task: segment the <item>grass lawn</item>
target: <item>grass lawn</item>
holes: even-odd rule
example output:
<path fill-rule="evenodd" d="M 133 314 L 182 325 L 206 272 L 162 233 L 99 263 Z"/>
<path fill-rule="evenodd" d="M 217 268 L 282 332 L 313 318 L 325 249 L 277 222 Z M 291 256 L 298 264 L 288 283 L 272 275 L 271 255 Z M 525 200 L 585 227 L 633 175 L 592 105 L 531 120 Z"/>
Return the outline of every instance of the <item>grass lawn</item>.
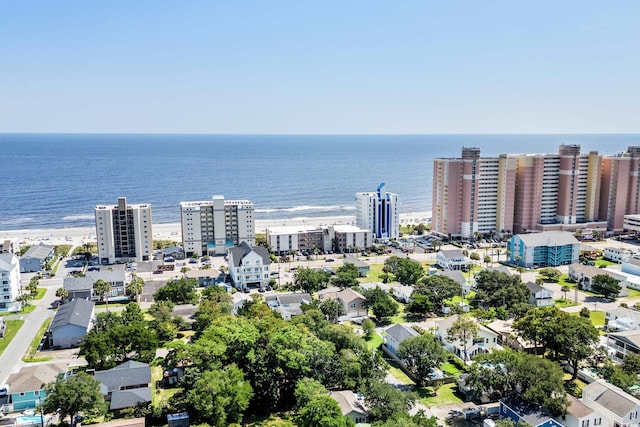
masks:
<path fill-rule="evenodd" d="M 295 427 L 295 424 L 291 421 L 289 416 L 285 414 L 272 414 L 267 418 L 255 420 L 245 420 L 246 424 L 242 424 L 250 427 Z"/>
<path fill-rule="evenodd" d="M 166 404 L 171 401 L 172 397 L 178 392 L 182 390 L 181 388 L 168 388 L 170 389 L 158 388 L 156 389 L 155 385 L 156 381 L 161 380 L 163 375 L 163 370 L 162 366 L 151 366 L 152 380 L 152 402 L 153 406 L 158 407 L 162 406 Z"/>
<path fill-rule="evenodd" d="M 590 319 L 592 324 L 597 328 L 601 326 L 604 326 L 605 322 L 605 312 L 603 311 L 598 311 L 590 310 Z M 579 311 L 574 313 L 570 313 L 573 315 L 579 315 Z"/>
<path fill-rule="evenodd" d="M 5 322 L 6 326 L 4 337 L 0 341 L 0 354 L 2 354 L 24 323 L 24 320 L 9 320 Z"/>
<path fill-rule="evenodd" d="M 629 293 L 629 297 L 640 297 L 640 291 L 634 289 L 628 288 L 627 289 Z"/>
<path fill-rule="evenodd" d="M 388 371 L 395 379 L 404 384 L 410 385 L 414 384 L 412 380 L 399 368 L 394 364 L 390 364 Z"/>
<path fill-rule="evenodd" d="M 52 319 L 48 317 L 43 323 L 35 336 L 32 341 L 26 353 L 22 359 L 25 362 L 29 363 L 46 361 L 52 359 L 51 357 L 37 358 L 35 356 L 46 331 L 51 323 Z"/>
<path fill-rule="evenodd" d="M 601 266 L 607 267 L 613 265 L 618 265 L 618 263 L 612 261 L 601 259 L 594 261 L 596 267 L 603 267 Z"/>
<path fill-rule="evenodd" d="M 560 298 L 555 300 L 555 305 L 557 308 L 561 308 L 573 306 L 577 305 L 573 300 L 569 299 L 565 300 L 564 298 Z"/>
<path fill-rule="evenodd" d="M 372 349 L 377 348 L 383 343 L 383 339 L 379 334 L 375 333 L 374 333 L 370 339 L 367 342 L 368 349 Z"/>
<path fill-rule="evenodd" d="M 398 313 L 394 316 L 389 319 L 391 323 L 396 324 L 403 323 L 407 322 L 404 309 L 405 309 L 405 304 L 399 303 L 398 304 Z"/>
<path fill-rule="evenodd" d="M 588 384 L 578 379 L 571 381 L 571 374 L 565 372 L 564 379 L 564 387 L 567 393 L 568 393 L 575 397 L 580 398 L 582 397 L 582 389 Z"/>
<path fill-rule="evenodd" d="M 447 374 L 456 376 L 463 372 L 458 368 L 458 367 L 451 363 L 448 362 L 441 365 L 440 369 L 446 373 Z"/>
<path fill-rule="evenodd" d="M 45 288 L 37 288 L 37 294 L 34 299 L 35 300 L 39 300 L 43 298 L 46 293 L 47 289 Z"/>
<path fill-rule="evenodd" d="M 423 389 L 416 390 L 420 397 L 420 401 L 427 407 L 437 406 L 460 403 L 464 401 L 461 396 L 458 395 L 457 390 L 457 383 L 444 384 L 435 391 L 435 395 L 433 395 L 434 390 L 428 387 Z"/>

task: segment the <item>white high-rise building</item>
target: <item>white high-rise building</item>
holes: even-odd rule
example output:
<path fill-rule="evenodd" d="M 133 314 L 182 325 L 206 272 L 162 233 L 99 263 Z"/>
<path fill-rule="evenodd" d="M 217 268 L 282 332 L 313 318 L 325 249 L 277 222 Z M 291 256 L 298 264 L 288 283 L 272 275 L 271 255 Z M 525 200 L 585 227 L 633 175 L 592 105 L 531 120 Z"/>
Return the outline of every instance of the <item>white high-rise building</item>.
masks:
<path fill-rule="evenodd" d="M 20 272 L 19 259 L 12 253 L 2 253 L 0 256 L 0 284 L 3 284 L 0 288 L 0 311 L 19 311 L 22 303 L 15 301 L 15 300 L 19 293 L 20 287 Z"/>
<path fill-rule="evenodd" d="M 385 238 L 394 239 L 399 237 L 399 226 L 398 197 L 395 193 L 381 192 L 385 184 L 381 183 L 378 187 L 376 192 L 366 192 L 356 193 L 356 219 L 358 227 L 370 230 L 375 238 Z"/>
<path fill-rule="evenodd" d="M 254 207 L 253 203 L 247 200 L 226 200 L 220 195 L 214 195 L 210 201 L 201 201 L 181 202 L 181 221 L 183 245 L 184 250 L 187 255 L 192 255 L 196 253 L 200 255 L 223 255 L 227 253 L 227 249 L 245 242 L 250 246 L 255 246 L 255 234 Z"/>
<path fill-rule="evenodd" d="M 95 209 L 96 231 L 99 261 L 103 264 L 109 264 L 119 261 L 127 262 L 132 261 L 141 262 L 150 260 L 153 248 L 152 233 L 152 217 L 150 204 L 127 204 L 126 197 L 119 197 L 117 205 L 98 205 Z"/>

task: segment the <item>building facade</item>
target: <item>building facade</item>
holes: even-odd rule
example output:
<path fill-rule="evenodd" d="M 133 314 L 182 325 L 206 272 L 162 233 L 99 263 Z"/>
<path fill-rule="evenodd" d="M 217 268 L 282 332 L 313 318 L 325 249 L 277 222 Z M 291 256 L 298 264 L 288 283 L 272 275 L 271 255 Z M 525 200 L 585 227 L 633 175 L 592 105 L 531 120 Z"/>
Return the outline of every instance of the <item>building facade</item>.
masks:
<path fill-rule="evenodd" d="M 95 209 L 96 232 L 99 258 L 101 264 L 111 264 L 118 261 L 129 262 L 138 262 L 149 261 L 153 250 L 152 231 L 152 212 L 150 204 L 128 204 L 125 197 L 119 197 L 117 205 L 98 205 Z"/>
<path fill-rule="evenodd" d="M 244 242 L 251 246 L 255 245 L 255 230 L 254 207 L 253 203 L 247 200 L 226 200 L 220 195 L 215 195 L 208 201 L 181 202 L 181 221 L 183 245 L 185 253 L 189 256 L 194 254 L 205 255 L 224 255 L 230 247 L 236 246 Z"/>
<path fill-rule="evenodd" d="M 373 233 L 368 229 L 346 224 L 317 227 L 311 226 L 294 226 L 266 227 L 266 239 L 272 252 L 278 255 L 286 255 L 294 252 L 306 255 L 312 255 L 318 251 L 332 251 L 338 253 L 357 252 L 361 250 L 370 248 L 373 244 Z"/>
<path fill-rule="evenodd" d="M 578 262 L 579 258 L 580 243 L 571 233 L 562 231 L 546 231 L 546 232 L 526 234 L 519 234 L 514 236 L 510 239 L 508 244 L 509 252 L 509 263 L 529 268 L 550 267 L 573 264 Z"/>
<path fill-rule="evenodd" d="M 0 311 L 18 311 L 22 307 L 20 303 L 15 301 L 20 289 L 20 264 L 17 256 L 11 253 L 0 254 L 0 284 L 2 285 L 0 288 Z"/>
<path fill-rule="evenodd" d="M 479 148 L 463 148 L 461 158 L 435 159 L 433 173 L 432 225 L 434 231 L 444 234 L 466 238 L 471 237 L 476 233 L 542 231 L 591 229 L 601 231 L 607 230 L 618 233 L 623 231 L 624 215 L 640 213 L 640 147 L 629 147 L 627 152 L 614 156 L 604 156 L 595 151 L 581 154 L 579 145 L 560 145 L 558 154 L 540 154 L 526 155 L 506 154 L 493 158 L 481 158 Z"/>
<path fill-rule="evenodd" d="M 261 246 L 249 246 L 245 241 L 238 246 L 230 248 L 228 254 L 229 273 L 236 289 L 246 289 L 250 287 L 260 287 L 267 286 L 270 281 L 270 276 L 269 272 L 270 260 L 269 253 L 267 249 Z"/>
<path fill-rule="evenodd" d="M 391 239 L 395 239 L 399 237 L 399 216 L 398 195 L 396 194 L 382 191 L 385 184 L 381 183 L 375 192 L 364 192 L 356 193 L 356 223 L 358 227 L 370 230 L 375 238 Z"/>

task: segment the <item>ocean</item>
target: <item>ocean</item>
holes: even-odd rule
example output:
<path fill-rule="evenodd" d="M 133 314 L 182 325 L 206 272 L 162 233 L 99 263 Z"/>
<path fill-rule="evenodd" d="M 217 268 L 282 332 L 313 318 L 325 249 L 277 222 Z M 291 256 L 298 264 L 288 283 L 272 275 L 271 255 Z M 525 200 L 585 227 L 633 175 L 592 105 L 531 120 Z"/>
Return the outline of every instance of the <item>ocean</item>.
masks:
<path fill-rule="evenodd" d="M 3 186 L 0 196 L 0 230 L 94 226 L 93 210 L 96 204 L 115 204 L 119 196 L 126 196 L 129 203 L 148 203 L 152 205 L 154 223 L 174 223 L 180 220 L 179 201 L 209 200 L 212 195 L 221 194 L 227 199 L 249 199 L 256 206 L 256 219 L 281 219 L 354 215 L 354 192 L 375 191 L 380 183 L 386 183 L 384 190 L 399 194 L 401 213 L 418 213 L 431 211 L 432 173 L 433 159 L 440 157 L 459 157 L 462 147 L 480 147 L 482 157 L 505 153 L 530 153 L 557 152 L 559 144 L 580 144 L 582 152 L 596 150 L 606 155 L 626 150 L 629 145 L 640 145 L 640 135 L 326 135 L 137 135 L 115 134 L 0 134 L 0 168 Z"/>

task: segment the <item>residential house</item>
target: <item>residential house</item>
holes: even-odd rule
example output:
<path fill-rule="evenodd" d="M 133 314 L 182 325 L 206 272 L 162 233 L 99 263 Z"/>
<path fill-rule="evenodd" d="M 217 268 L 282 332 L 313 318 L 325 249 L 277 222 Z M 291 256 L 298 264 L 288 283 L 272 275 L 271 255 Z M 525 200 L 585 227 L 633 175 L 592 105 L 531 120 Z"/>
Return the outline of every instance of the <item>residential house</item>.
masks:
<path fill-rule="evenodd" d="M 341 289 L 334 287 L 322 290 L 318 292 L 318 299 L 321 301 L 325 299 L 334 299 L 340 302 L 344 309 L 345 314 L 339 318 L 342 320 L 346 320 L 360 317 L 367 316 L 368 312 L 366 305 L 366 300 L 364 296 L 355 290 L 349 288 Z"/>
<path fill-rule="evenodd" d="M 533 427 L 564 427 L 562 423 L 560 423 L 553 418 L 548 411 L 536 405 L 528 404 L 516 399 L 502 399 L 500 402 L 500 416 L 504 418 L 509 418 L 517 424 L 524 421 Z"/>
<path fill-rule="evenodd" d="M 172 258 L 177 260 L 181 260 L 185 258 L 185 254 L 183 248 L 182 248 L 178 246 L 171 246 L 166 248 L 162 249 L 162 253 L 163 259 L 166 258 Z"/>
<path fill-rule="evenodd" d="M 606 247 L 603 252 L 603 257 L 608 260 L 619 263 L 626 260 L 633 255 L 633 251 L 627 249 L 611 247 Z"/>
<path fill-rule="evenodd" d="M 589 384 L 582 389 L 582 403 L 588 407 L 593 409 L 602 415 L 602 425 L 609 427 L 638 427 L 639 423 L 640 409 L 640 400 L 630 395 L 619 388 L 601 379 Z"/>
<path fill-rule="evenodd" d="M 568 276 L 570 280 L 576 282 L 584 290 L 591 291 L 592 288 L 593 278 L 598 275 L 606 275 L 620 281 L 619 284 L 621 288 L 619 295 L 621 297 L 629 296 L 629 292 L 626 288 L 626 279 L 623 275 L 617 274 L 606 269 L 604 269 L 593 266 L 586 265 L 578 263 L 573 264 L 569 265 L 568 272 Z"/>
<path fill-rule="evenodd" d="M 529 291 L 529 303 L 535 307 L 546 307 L 554 305 L 553 295 L 552 291 L 532 282 L 527 282 L 526 285 Z"/>
<path fill-rule="evenodd" d="M 245 292 L 236 292 L 231 295 L 233 304 L 232 313 L 232 314 L 236 315 L 239 309 L 242 308 L 245 302 L 253 300 L 251 296 L 248 294 L 243 293 Z"/>
<path fill-rule="evenodd" d="M 69 301 L 75 299 L 89 299 L 93 301 L 100 301 L 102 296 L 97 294 L 93 290 L 93 284 L 100 279 L 111 284 L 111 291 L 107 297 L 108 301 L 117 301 L 128 300 L 126 293 L 126 286 L 130 283 L 131 279 L 130 274 L 120 269 L 109 270 L 103 269 L 99 271 L 91 271 L 86 273 L 84 277 L 66 277 L 63 282 L 63 287 L 69 294 L 65 297 L 65 301 Z"/>
<path fill-rule="evenodd" d="M 16 255 L 9 253 L 1 253 L 0 258 L 0 311 L 19 311 L 21 307 L 21 303 L 16 300 L 20 290 L 20 271 L 19 260 Z"/>
<path fill-rule="evenodd" d="M 217 285 L 225 283 L 226 274 L 217 269 L 213 268 L 209 268 L 205 269 L 196 269 L 187 271 L 184 275 L 188 278 L 197 279 L 198 281 L 198 287 L 205 287 Z"/>
<path fill-rule="evenodd" d="M 626 354 L 631 353 L 640 354 L 640 330 L 629 330 L 609 334 L 607 338 L 607 346 L 610 351 L 609 353 L 612 360 L 618 363 L 622 363 Z"/>
<path fill-rule="evenodd" d="M 12 405 L 14 411 L 20 411 L 29 408 L 34 408 L 43 403 L 46 397 L 45 385 L 56 380 L 59 376 L 67 371 L 67 366 L 62 364 L 40 364 L 38 365 L 32 365 L 21 368 L 19 372 L 9 376 L 7 383 L 9 386 L 10 398 Z"/>
<path fill-rule="evenodd" d="M 95 318 L 94 305 L 93 301 L 81 299 L 75 299 L 63 305 L 57 311 L 49 328 L 49 334 L 48 334 L 50 346 L 54 348 L 68 348 L 78 346 L 93 326 Z"/>
<path fill-rule="evenodd" d="M 445 270 L 463 270 L 472 262 L 466 258 L 462 252 L 462 251 L 456 249 L 454 250 L 441 250 L 437 252 L 436 257 L 436 264 Z"/>
<path fill-rule="evenodd" d="M 368 419 L 368 412 L 364 404 L 364 396 L 357 394 L 350 390 L 342 390 L 340 391 L 332 391 L 330 395 L 338 404 L 341 410 L 343 416 L 349 417 L 355 424 L 366 423 Z"/>
<path fill-rule="evenodd" d="M 502 320 L 496 320 L 486 325 L 486 328 L 496 333 L 498 338 L 497 343 L 502 346 L 511 348 L 516 350 L 528 352 L 535 352 L 535 346 L 532 342 L 525 340 L 521 337 L 518 334 L 513 328 L 513 320 L 504 321 Z"/>
<path fill-rule="evenodd" d="M 567 265 L 578 262 L 580 250 L 580 242 L 574 237 L 572 233 L 565 231 L 545 231 L 540 233 L 522 234 L 514 235 L 508 242 L 509 263 L 514 264 L 528 268 L 535 268 Z"/>
<path fill-rule="evenodd" d="M 19 249 L 19 243 L 17 239 L 6 239 L 1 242 L 0 243 L 0 253 L 10 253 L 15 254 Z"/>
<path fill-rule="evenodd" d="M 434 335 L 440 340 L 444 347 L 465 361 L 469 360 L 477 354 L 488 353 L 497 347 L 498 334 L 482 325 L 478 323 L 478 331 L 475 337 L 466 340 L 466 356 L 465 353 L 465 342 L 458 339 L 449 340 L 448 331 L 458 319 L 458 315 L 455 315 L 434 320 L 435 327 L 435 331 Z"/>
<path fill-rule="evenodd" d="M 395 324 L 386 329 L 384 339 L 384 346 L 394 354 L 397 354 L 398 349 L 401 343 L 407 339 L 415 337 L 419 335 L 417 331 L 408 326 L 400 324 Z"/>
<path fill-rule="evenodd" d="M 100 371 L 96 371 L 94 374 L 95 379 L 99 381 L 101 393 L 105 396 L 105 401 L 109 402 L 109 409 L 117 414 L 123 409 L 135 407 L 140 404 L 146 404 L 150 403 L 152 399 L 151 388 L 151 369 L 148 364 L 130 360 L 108 370 Z"/>
<path fill-rule="evenodd" d="M 370 265 L 364 261 L 356 257 L 352 256 L 346 256 L 343 261 L 343 265 L 349 263 L 355 265 L 357 268 L 359 277 L 366 277 L 369 273 L 370 269 Z"/>
<path fill-rule="evenodd" d="M 284 320 L 289 320 L 294 316 L 303 314 L 302 305 L 307 305 L 312 302 L 312 298 L 310 294 L 306 293 L 274 293 L 265 297 L 265 301 L 268 306 L 281 315 Z"/>
<path fill-rule="evenodd" d="M 229 273 L 236 289 L 245 289 L 251 287 L 260 287 L 268 285 L 270 281 L 269 269 L 270 261 L 269 253 L 267 248 L 260 246 L 249 246 L 244 240 L 240 245 L 229 249 L 228 253 Z"/>
<path fill-rule="evenodd" d="M 569 401 L 569 405 L 564 416 L 565 417 L 556 417 L 556 420 L 567 427 L 595 427 L 602 426 L 603 416 L 597 411 L 587 406 L 580 400 L 568 394 L 566 396 Z"/>
<path fill-rule="evenodd" d="M 405 304 L 409 302 L 414 289 L 414 286 L 402 285 L 393 288 L 393 294 L 396 299 L 401 302 L 405 303 Z"/>
<path fill-rule="evenodd" d="M 605 326 L 608 331 L 619 331 L 640 330 L 640 312 L 628 308 L 618 307 L 611 310 L 607 310 L 605 313 Z"/>
<path fill-rule="evenodd" d="M 622 261 L 621 266 L 621 272 L 631 274 L 636 276 L 640 276 L 640 255 L 633 255 Z"/>
<path fill-rule="evenodd" d="M 458 283 L 461 287 L 464 293 L 466 294 L 470 291 L 470 286 L 469 282 L 462 271 L 458 270 L 443 270 L 439 274 L 447 277 L 453 280 Z"/>
<path fill-rule="evenodd" d="M 20 259 L 20 271 L 21 273 L 41 271 L 49 260 L 54 256 L 54 247 L 50 245 L 42 244 L 31 246 Z"/>

